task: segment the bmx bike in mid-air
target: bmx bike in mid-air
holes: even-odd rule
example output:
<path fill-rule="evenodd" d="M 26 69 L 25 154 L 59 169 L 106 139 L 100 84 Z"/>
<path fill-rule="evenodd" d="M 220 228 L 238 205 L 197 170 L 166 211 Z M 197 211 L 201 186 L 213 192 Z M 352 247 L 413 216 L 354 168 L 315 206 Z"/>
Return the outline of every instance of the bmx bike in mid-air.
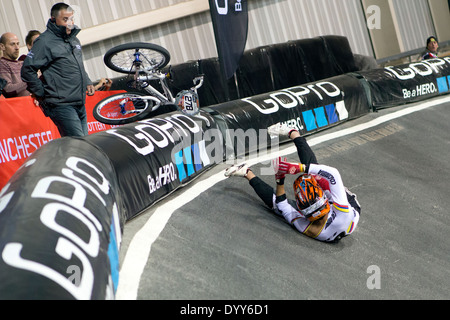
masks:
<path fill-rule="evenodd" d="M 131 78 L 127 83 L 128 87 L 137 90 L 145 89 L 148 95 L 138 92 L 129 92 L 116 94 L 102 100 L 94 107 L 93 112 L 94 118 L 99 122 L 112 125 L 121 125 L 141 120 L 151 115 L 151 113 L 165 105 L 176 106 L 178 110 L 188 115 L 196 116 L 199 112 L 199 101 L 197 91 L 203 84 L 204 77 L 201 74 L 193 79 L 194 86 L 188 90 L 182 90 L 175 97 L 172 93 L 168 85 L 168 81 L 171 76 L 170 68 L 166 74 L 160 70 L 170 62 L 170 53 L 164 48 L 156 44 L 136 42 L 117 46 L 109 50 L 104 57 L 104 63 L 111 69 L 116 72 L 128 74 Z M 161 92 L 153 87 L 149 82 L 153 80 L 157 80 L 162 88 Z"/>

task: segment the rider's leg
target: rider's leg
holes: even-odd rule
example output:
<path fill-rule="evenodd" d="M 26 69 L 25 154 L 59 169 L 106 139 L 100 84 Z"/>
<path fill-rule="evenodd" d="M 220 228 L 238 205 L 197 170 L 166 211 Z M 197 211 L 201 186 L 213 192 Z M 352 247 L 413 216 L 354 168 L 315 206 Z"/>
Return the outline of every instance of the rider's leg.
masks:
<path fill-rule="evenodd" d="M 252 170 L 245 164 L 242 164 L 237 166 L 233 166 L 227 169 L 224 176 L 230 177 L 234 176 L 235 177 L 243 177 L 247 179 L 252 187 L 256 193 L 260 198 L 269 208 L 273 208 L 274 189 L 254 174 Z"/>
<path fill-rule="evenodd" d="M 273 203 L 275 191 L 272 187 L 255 175 L 250 171 L 246 178 L 249 182 L 250 185 L 254 190 L 259 197 L 268 207 L 272 209 L 273 207 Z"/>
<path fill-rule="evenodd" d="M 312 163 L 316 164 L 318 163 L 316 157 L 314 153 L 308 144 L 305 138 L 301 136 L 298 130 L 294 127 L 282 123 L 278 123 L 274 125 L 269 127 L 268 130 L 270 135 L 274 136 L 278 135 L 279 137 L 288 138 L 294 141 L 296 146 L 299 157 L 302 164 L 308 165 Z"/>
<path fill-rule="evenodd" d="M 307 142 L 305 138 L 300 135 L 298 131 L 294 131 L 290 134 L 290 138 L 294 141 L 300 161 L 303 164 L 308 165 L 312 163 L 314 164 L 318 164 L 318 162 L 314 153 Z"/>

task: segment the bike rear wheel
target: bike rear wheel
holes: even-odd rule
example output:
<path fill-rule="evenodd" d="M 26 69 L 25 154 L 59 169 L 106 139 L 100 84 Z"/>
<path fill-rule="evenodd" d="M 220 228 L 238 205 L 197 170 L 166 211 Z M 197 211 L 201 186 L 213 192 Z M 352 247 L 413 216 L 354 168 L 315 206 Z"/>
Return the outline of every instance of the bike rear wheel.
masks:
<path fill-rule="evenodd" d="M 139 42 L 134 42 L 132 43 L 122 44 L 111 49 L 105 54 L 104 59 L 106 66 L 117 72 L 129 74 L 135 74 L 136 72 L 143 73 L 161 69 L 169 63 L 170 59 L 170 53 L 164 48 L 156 44 Z"/>
<path fill-rule="evenodd" d="M 149 99 L 143 98 L 142 93 L 119 93 L 121 94 L 116 94 L 102 100 L 94 107 L 93 112 L 94 118 L 101 123 L 112 125 L 121 125 L 130 123 L 141 120 L 147 116 L 153 109 L 155 102 Z"/>

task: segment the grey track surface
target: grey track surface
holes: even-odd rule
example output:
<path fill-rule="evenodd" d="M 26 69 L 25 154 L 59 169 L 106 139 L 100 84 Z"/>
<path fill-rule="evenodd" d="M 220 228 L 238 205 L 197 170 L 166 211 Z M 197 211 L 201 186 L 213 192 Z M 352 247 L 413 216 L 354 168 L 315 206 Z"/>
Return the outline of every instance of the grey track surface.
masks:
<path fill-rule="evenodd" d="M 282 220 L 271 214 L 257 197 L 244 178 L 233 178 L 220 182 L 174 213 L 153 246 L 139 285 L 138 299 L 236 300 L 362 299 L 448 299 L 450 284 L 450 212 L 449 186 L 450 174 L 450 103 L 447 102 L 382 124 L 376 127 L 313 146 L 320 163 L 338 167 L 347 187 L 357 194 L 363 209 L 359 225 L 354 234 L 335 245 L 322 243 L 299 234 Z M 121 254 L 122 262 L 132 237 L 147 221 L 156 208 L 151 209 L 125 225 Z M 328 134 L 410 107 L 401 106 L 374 113 L 321 133 Z M 380 273 L 380 289 L 369 289 L 367 284 L 373 274 L 370 266 L 378 266 Z M 196 182 L 225 169 L 226 165 L 218 165 Z M 263 180 L 273 184 L 273 176 L 262 176 Z M 287 156 L 290 161 L 299 161 L 295 153 Z M 160 204 L 177 197 L 178 191 Z"/>

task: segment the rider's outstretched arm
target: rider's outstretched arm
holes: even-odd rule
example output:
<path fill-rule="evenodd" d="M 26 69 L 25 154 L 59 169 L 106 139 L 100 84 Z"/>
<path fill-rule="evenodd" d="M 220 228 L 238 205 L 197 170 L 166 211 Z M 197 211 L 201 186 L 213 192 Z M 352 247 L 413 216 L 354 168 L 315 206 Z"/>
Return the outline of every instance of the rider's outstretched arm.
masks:
<path fill-rule="evenodd" d="M 303 215 L 300 214 L 297 209 L 291 206 L 288 201 L 287 198 L 284 185 L 284 178 L 282 179 L 277 179 L 276 196 L 276 206 L 278 211 L 285 219 L 290 225 L 294 225 L 299 231 L 303 233 L 309 224 L 309 221 L 305 220 Z"/>

